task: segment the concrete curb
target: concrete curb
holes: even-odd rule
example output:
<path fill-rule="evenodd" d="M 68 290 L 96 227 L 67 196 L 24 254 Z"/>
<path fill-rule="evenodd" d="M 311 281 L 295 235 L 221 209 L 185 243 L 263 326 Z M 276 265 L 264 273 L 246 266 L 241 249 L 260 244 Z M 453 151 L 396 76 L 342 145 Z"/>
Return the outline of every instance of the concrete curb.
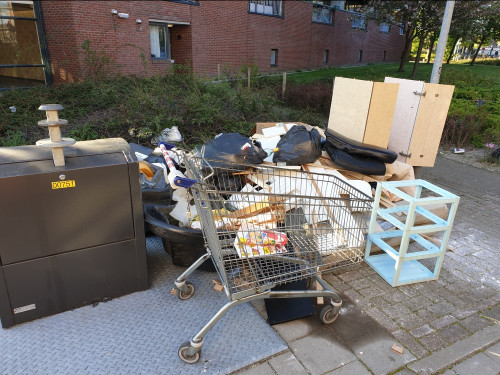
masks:
<path fill-rule="evenodd" d="M 463 340 L 457 342 L 453 344 L 407 366 L 410 369 L 418 374 L 428 374 L 435 373 L 444 369 L 459 361 L 465 357 L 494 343 L 500 339 L 500 325 L 495 325 L 484 329 Z"/>

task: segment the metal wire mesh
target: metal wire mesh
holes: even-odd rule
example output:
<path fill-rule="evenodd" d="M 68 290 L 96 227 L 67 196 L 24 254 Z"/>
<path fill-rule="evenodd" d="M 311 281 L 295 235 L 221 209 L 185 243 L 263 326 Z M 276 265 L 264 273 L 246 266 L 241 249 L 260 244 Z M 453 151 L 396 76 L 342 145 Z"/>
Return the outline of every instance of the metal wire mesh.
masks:
<path fill-rule="evenodd" d="M 332 175 L 306 172 L 294 169 L 238 164 L 208 160 L 192 155 L 188 155 L 183 158 L 187 176 L 199 182 L 190 188 L 198 211 L 195 220 L 200 220 L 206 244 L 210 250 L 219 275 L 229 298 L 235 299 L 274 287 L 279 284 L 311 277 L 316 273 L 336 270 L 360 262 L 363 254 L 368 215 L 371 210 L 372 199 L 342 180 Z"/>

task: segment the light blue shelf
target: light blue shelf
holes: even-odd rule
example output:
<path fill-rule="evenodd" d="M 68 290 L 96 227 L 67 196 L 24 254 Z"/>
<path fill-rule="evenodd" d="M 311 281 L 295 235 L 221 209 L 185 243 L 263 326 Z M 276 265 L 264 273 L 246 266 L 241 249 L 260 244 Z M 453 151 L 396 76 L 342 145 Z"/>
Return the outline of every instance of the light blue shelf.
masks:
<path fill-rule="evenodd" d="M 424 180 L 413 180 L 411 181 L 395 181 L 378 183 L 374 203 L 369 229 L 365 254 L 365 261 L 382 277 L 392 286 L 395 286 L 438 279 L 440 271 L 459 200 L 459 197 Z M 389 191 L 403 199 L 407 204 L 386 209 L 379 207 L 382 189 Z M 437 203 L 450 204 L 448 217 L 443 219 L 433 214 L 422 206 Z M 440 248 L 420 235 L 420 233 L 444 232 Z M 384 232 L 375 232 L 375 225 L 378 217 L 392 223 L 396 229 Z M 424 215 L 432 224 L 414 226 L 416 214 Z M 427 258 L 436 258 L 434 269 L 430 270 L 418 261 Z M 408 253 L 408 247 L 410 240 L 416 241 L 424 250 Z M 385 240 L 396 237 L 401 237 L 401 243 L 398 249 L 393 248 Z M 400 187 L 408 187 L 415 186 L 415 193 L 412 197 L 398 188 Z M 385 253 L 377 255 L 370 255 L 372 243 L 376 245 Z M 424 188 L 433 192 L 437 196 L 421 198 L 421 193 Z M 397 212 L 405 214 L 405 222 L 394 216 Z"/>
<path fill-rule="evenodd" d="M 410 284 L 424 280 L 434 280 L 438 278 L 436 275 L 416 260 L 411 260 L 403 262 L 399 279 L 397 284 L 400 285 Z M 369 257 L 366 261 L 383 279 L 393 286 L 394 282 L 395 266 L 396 261 L 387 254 L 381 254 Z"/>

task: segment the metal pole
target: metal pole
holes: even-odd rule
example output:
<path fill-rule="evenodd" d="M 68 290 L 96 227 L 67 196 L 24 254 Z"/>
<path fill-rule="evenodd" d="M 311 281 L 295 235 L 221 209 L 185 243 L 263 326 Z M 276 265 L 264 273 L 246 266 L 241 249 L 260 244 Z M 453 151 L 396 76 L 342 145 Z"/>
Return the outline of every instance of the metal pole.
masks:
<path fill-rule="evenodd" d="M 285 96 L 286 87 L 286 83 L 287 73 L 285 72 L 283 72 L 282 90 L 282 100 L 284 100 Z"/>
<path fill-rule="evenodd" d="M 452 18 L 453 11 L 455 3 L 455 0 L 448 0 L 445 9 L 440 33 L 435 58 L 431 75 L 430 83 L 439 83 L 442 65 L 448 37 L 449 30 Z"/>

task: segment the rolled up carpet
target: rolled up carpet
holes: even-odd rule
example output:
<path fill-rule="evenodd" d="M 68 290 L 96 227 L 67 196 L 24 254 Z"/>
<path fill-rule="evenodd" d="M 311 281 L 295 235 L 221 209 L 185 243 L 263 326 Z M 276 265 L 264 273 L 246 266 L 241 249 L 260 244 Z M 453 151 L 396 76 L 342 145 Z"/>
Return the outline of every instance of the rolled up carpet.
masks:
<path fill-rule="evenodd" d="M 368 175 L 385 175 L 386 169 L 385 163 L 374 158 L 352 155 L 331 145 L 327 141 L 323 145 L 323 149 L 327 152 L 335 164 L 341 168 L 352 171 Z"/>

